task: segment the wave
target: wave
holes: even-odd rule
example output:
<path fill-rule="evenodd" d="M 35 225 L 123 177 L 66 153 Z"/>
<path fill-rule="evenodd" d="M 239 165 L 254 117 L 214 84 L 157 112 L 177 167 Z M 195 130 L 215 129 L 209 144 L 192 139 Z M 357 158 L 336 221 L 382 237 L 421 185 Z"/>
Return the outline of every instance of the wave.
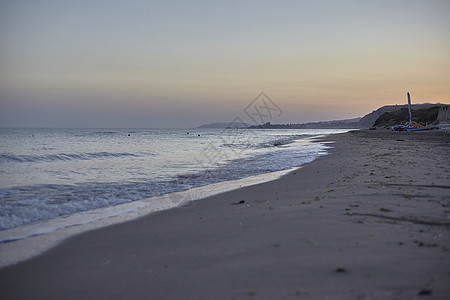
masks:
<path fill-rule="evenodd" d="M 74 136 L 79 137 L 89 137 L 87 138 L 97 137 L 101 138 L 104 137 L 108 137 L 112 138 L 116 136 L 124 136 L 130 133 L 134 133 L 137 131 L 108 131 L 110 130 L 102 131 L 92 131 L 90 130 L 86 131 L 82 130 L 78 133 L 74 134 Z"/>
<path fill-rule="evenodd" d="M 125 152 L 123 153 L 99 152 L 92 153 L 60 153 L 56 154 L 36 155 L 19 155 L 7 153 L 0 154 L 0 162 L 18 162 L 22 163 L 37 162 L 47 162 L 64 161 L 83 160 L 87 160 L 107 158 L 133 157 L 142 157 L 139 155 Z"/>
<path fill-rule="evenodd" d="M 139 200 L 150 197 L 163 195 L 170 192 L 189 188 L 179 186 L 173 181 L 139 182 L 125 184 L 121 183 L 89 183 L 70 185 L 60 185 L 54 184 L 16 187 L 8 189 L 0 190 L 0 231 L 40 221 L 52 219 L 58 217 L 105 207 L 112 206 Z"/>
<path fill-rule="evenodd" d="M 294 137 L 290 137 L 277 139 L 272 141 L 266 142 L 259 144 L 259 148 L 277 147 L 293 143 L 294 142 L 296 138 L 300 138 L 296 136 Z"/>
<path fill-rule="evenodd" d="M 272 140 L 259 143 L 253 143 L 251 137 L 247 137 L 242 140 L 238 140 L 234 143 L 222 143 L 222 147 L 230 148 L 247 149 L 262 149 L 267 148 L 278 147 L 290 144 L 303 137 L 302 135 L 293 135 L 291 136 L 285 136 L 277 138 Z"/>

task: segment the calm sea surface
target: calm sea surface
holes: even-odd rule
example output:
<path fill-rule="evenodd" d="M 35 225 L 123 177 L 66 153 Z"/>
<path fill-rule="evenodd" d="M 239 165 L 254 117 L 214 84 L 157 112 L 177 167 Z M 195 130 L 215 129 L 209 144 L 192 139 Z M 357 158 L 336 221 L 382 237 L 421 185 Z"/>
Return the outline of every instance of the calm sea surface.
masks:
<path fill-rule="evenodd" d="M 224 181 L 234 180 L 260 174 L 289 169 L 310 161 L 325 153 L 325 146 L 311 141 L 310 137 L 345 131 L 341 130 L 258 130 L 236 129 L 80 129 L 0 129 L 0 231 L 72 214 L 104 207 L 108 207 Z"/>

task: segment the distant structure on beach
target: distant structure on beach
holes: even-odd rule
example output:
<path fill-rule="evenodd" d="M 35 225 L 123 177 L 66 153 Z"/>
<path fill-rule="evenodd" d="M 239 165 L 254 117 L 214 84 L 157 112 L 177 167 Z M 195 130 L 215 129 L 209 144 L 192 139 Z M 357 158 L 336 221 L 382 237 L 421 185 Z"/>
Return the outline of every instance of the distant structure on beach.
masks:
<path fill-rule="evenodd" d="M 437 120 L 438 120 L 440 124 L 439 125 L 440 129 L 443 131 L 450 133 L 450 112 L 449 114 L 450 106 L 448 105 L 440 107 L 438 114 Z"/>
<path fill-rule="evenodd" d="M 352 118 L 354 119 L 337 120 L 327 121 L 315 122 L 296 124 L 272 124 L 268 122 L 264 124 L 251 126 L 250 129 L 355 129 L 360 128 L 358 124 L 361 118 Z"/>
<path fill-rule="evenodd" d="M 439 110 L 437 120 L 441 122 L 450 121 L 450 117 L 449 110 L 450 106 L 448 105 L 447 105 L 439 108 Z"/>

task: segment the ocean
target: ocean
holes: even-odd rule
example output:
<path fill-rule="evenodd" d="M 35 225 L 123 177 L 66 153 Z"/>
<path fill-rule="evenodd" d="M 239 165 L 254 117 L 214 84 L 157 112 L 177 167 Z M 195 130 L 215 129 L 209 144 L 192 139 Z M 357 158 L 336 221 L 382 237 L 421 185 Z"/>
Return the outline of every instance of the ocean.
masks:
<path fill-rule="evenodd" d="M 106 217 L 129 211 L 131 206 L 115 212 L 113 208 L 126 204 L 141 203 L 131 209 L 138 210 L 144 203 L 152 203 L 152 199 L 158 199 L 159 203 L 148 211 L 159 210 L 177 206 L 194 199 L 191 192 L 181 198 L 170 197 L 176 192 L 193 191 L 197 188 L 214 189 L 213 184 L 239 180 L 239 186 L 251 184 L 256 181 L 245 182 L 245 178 L 254 178 L 259 175 L 265 180 L 272 179 L 268 174 L 292 169 L 326 154 L 327 145 L 313 141 L 314 137 L 348 130 L 263 130 L 241 129 L 20 129 L 2 128 L 0 132 L 0 232 L 23 228 L 39 228 L 35 226 L 52 220 L 52 225 L 28 233 L 22 230 L 20 236 L 0 235 L 0 244 L 71 226 L 88 223 L 99 216 L 88 212 L 104 209 L 112 211 Z M 83 219 L 67 224 L 67 218 L 85 213 Z M 167 196 L 163 202 L 159 196 Z"/>

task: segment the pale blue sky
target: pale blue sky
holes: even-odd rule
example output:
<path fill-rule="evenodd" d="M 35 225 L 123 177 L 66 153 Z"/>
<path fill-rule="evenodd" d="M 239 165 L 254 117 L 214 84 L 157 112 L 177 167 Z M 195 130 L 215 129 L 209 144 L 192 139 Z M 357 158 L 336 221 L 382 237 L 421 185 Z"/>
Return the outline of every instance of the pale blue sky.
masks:
<path fill-rule="evenodd" d="M 25 1 L 0 1 L 0 126 L 55 126 L 138 127 L 195 126 L 205 122 L 228 121 L 239 115 L 260 91 L 265 91 L 284 111 L 278 122 L 302 122 L 360 116 L 384 104 L 404 103 L 406 91 L 411 91 L 414 102 L 449 102 L 450 90 L 450 19 L 450 1 L 197 1 Z"/>

